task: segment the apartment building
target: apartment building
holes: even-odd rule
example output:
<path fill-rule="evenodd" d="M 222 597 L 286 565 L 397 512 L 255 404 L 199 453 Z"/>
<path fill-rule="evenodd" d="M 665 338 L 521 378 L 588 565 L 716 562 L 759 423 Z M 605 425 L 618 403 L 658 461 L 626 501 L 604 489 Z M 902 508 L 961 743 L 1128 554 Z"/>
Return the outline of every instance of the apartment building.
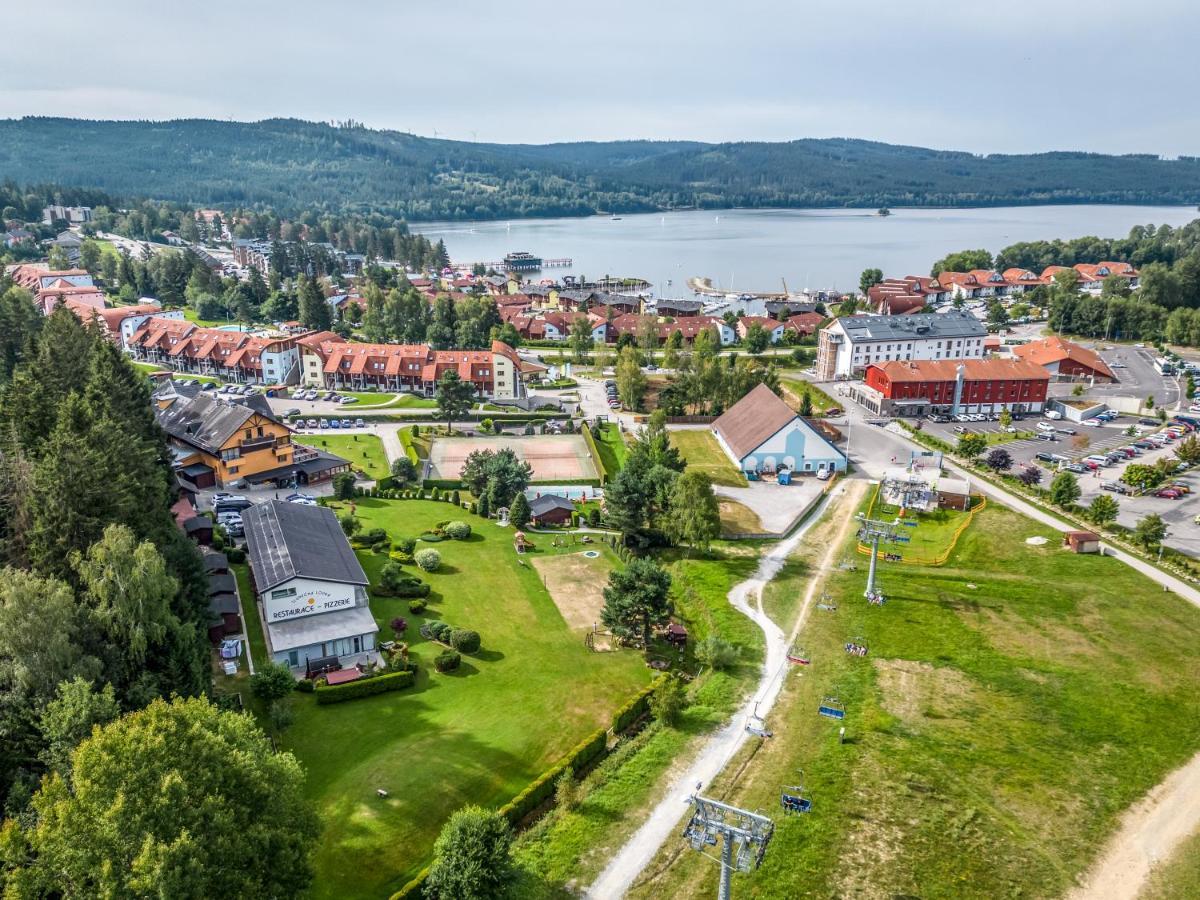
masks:
<path fill-rule="evenodd" d="M 857 377 L 871 364 L 889 361 L 930 360 L 980 358 L 984 357 L 984 340 L 987 333 L 984 324 L 967 311 L 949 310 L 944 313 L 916 315 L 869 315 L 840 317 L 819 332 L 816 368 L 817 379 L 822 381 Z"/>
<path fill-rule="evenodd" d="M 154 315 L 144 321 L 128 340 L 126 348 L 135 359 L 156 364 L 179 371 L 210 376 L 240 383 L 287 384 L 296 383 L 300 378 L 300 356 L 296 338 L 290 335 L 252 334 L 213 328 L 202 328 L 184 320 Z"/>

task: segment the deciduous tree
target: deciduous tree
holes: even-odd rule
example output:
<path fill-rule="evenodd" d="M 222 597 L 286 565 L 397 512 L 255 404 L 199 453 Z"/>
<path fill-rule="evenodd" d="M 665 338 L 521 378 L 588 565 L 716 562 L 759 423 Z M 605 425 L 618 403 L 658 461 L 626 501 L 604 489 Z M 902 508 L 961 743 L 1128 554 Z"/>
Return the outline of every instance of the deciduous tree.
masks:
<path fill-rule="evenodd" d="M 721 529 L 719 505 L 710 480 L 706 475 L 697 471 L 686 471 L 676 480 L 672 490 L 666 522 L 667 533 L 674 542 L 684 544 L 706 552 L 711 542 L 720 536 Z"/>
<path fill-rule="evenodd" d="M 511 829 L 506 819 L 498 812 L 470 805 L 455 812 L 443 827 L 434 847 L 434 860 L 425 884 L 425 896 L 431 900 L 492 900 L 504 896 L 512 882 L 514 875 L 509 855 L 512 838 Z"/>

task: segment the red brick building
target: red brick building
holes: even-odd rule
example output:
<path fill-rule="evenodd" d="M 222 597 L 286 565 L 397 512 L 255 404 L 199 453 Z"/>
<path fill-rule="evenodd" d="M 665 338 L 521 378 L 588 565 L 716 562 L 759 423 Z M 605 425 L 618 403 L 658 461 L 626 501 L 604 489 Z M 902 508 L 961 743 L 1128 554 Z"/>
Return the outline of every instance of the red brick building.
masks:
<path fill-rule="evenodd" d="M 997 413 L 1005 409 L 1011 412 L 1041 412 L 1046 400 L 1050 374 L 1040 366 L 1021 360 L 987 358 L 983 359 L 892 361 L 872 365 L 867 368 L 863 385 L 855 390 L 855 399 L 879 415 L 922 415 L 933 412 L 976 413 Z"/>

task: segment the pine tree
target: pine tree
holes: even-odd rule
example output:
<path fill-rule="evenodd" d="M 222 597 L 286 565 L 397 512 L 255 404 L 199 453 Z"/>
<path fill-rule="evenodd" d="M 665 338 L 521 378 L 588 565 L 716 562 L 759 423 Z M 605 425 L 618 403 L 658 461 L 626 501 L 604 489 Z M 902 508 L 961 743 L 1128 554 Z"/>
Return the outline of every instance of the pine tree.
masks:
<path fill-rule="evenodd" d="M 316 281 L 305 276 L 301 276 L 299 280 L 299 318 L 302 324 L 311 329 L 318 330 L 328 330 L 332 322 L 329 305 Z"/>
<path fill-rule="evenodd" d="M 436 298 L 433 308 L 432 317 L 426 333 L 427 339 L 434 349 L 449 349 L 454 346 L 456 335 L 456 313 L 453 302 L 450 297 L 443 295 Z"/>

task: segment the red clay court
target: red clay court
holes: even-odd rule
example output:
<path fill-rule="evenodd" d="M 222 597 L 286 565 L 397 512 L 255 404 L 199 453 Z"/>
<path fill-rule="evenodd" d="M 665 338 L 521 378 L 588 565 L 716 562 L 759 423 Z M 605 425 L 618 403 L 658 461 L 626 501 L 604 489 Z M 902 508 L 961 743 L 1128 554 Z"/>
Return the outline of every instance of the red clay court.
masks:
<path fill-rule="evenodd" d="M 568 435 L 435 438 L 430 449 L 431 478 L 442 480 L 459 479 L 466 457 L 473 451 L 511 449 L 518 458 L 529 463 L 533 469 L 532 482 L 586 480 L 598 479 L 598 471 L 582 435 Z"/>

